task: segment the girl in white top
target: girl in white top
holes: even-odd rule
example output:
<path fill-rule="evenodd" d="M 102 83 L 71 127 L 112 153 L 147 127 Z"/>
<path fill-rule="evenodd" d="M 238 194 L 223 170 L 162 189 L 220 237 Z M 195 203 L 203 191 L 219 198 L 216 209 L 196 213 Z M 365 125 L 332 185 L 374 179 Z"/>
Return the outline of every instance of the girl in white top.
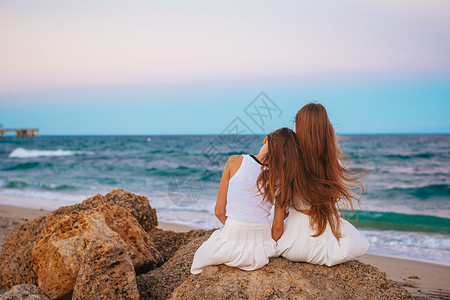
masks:
<path fill-rule="evenodd" d="M 196 274 L 200 273 L 205 266 L 223 264 L 250 271 L 261 267 L 268 263 L 269 258 L 276 255 L 276 243 L 271 236 L 271 227 L 268 219 L 272 205 L 270 202 L 263 203 L 261 194 L 257 190 L 255 183 L 261 169 L 261 160 L 265 157 L 267 150 L 267 137 L 258 155 L 234 155 L 229 158 L 224 169 L 218 193 L 215 211 L 217 218 L 225 225 L 223 229 L 216 230 L 196 251 L 191 268 L 191 273 Z"/>

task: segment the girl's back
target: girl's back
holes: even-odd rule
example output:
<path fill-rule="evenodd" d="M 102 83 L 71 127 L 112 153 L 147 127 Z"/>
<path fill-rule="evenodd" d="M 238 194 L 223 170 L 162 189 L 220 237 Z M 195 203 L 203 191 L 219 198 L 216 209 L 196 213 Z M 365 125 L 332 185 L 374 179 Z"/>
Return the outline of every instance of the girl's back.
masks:
<path fill-rule="evenodd" d="M 227 197 L 226 214 L 227 216 L 238 220 L 252 222 L 267 223 L 272 205 L 269 201 L 263 204 L 262 196 L 256 188 L 255 183 L 261 169 L 261 164 L 253 155 L 242 155 L 242 162 L 239 168 L 229 181 Z"/>
<path fill-rule="evenodd" d="M 205 266 L 223 264 L 250 271 L 261 267 L 269 262 L 269 257 L 276 255 L 276 243 L 271 236 L 271 229 L 268 219 L 272 203 L 263 203 L 261 195 L 256 187 L 256 180 L 261 170 L 261 164 L 257 158 L 251 155 L 231 156 L 224 170 L 218 194 L 215 210 L 216 216 L 225 225 L 223 229 L 216 230 L 207 241 L 202 244 L 196 252 L 191 269 L 191 273 L 196 274 L 200 273 Z M 260 158 L 264 152 L 264 145 L 258 154 Z"/>

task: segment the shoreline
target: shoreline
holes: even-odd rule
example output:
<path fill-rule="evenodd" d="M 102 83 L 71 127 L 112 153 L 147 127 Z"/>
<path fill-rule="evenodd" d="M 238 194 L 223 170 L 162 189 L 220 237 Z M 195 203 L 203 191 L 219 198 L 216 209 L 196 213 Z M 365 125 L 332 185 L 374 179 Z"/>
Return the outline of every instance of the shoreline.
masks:
<path fill-rule="evenodd" d="M 48 212 L 58 208 L 48 207 L 48 205 L 39 205 L 40 201 L 44 202 L 48 199 L 38 198 L 32 198 L 25 196 L 25 197 L 17 195 L 6 195 L 0 193 L 0 211 L 2 206 L 8 206 L 12 207 L 10 213 L 15 213 L 15 217 L 21 218 L 25 212 L 31 214 L 28 219 L 32 216 L 34 218 L 41 215 L 35 211 Z M 410 261 L 432 264 L 434 265 L 450 267 L 450 262 L 446 261 L 442 262 L 431 259 L 427 260 L 420 257 L 410 257 L 406 255 L 390 255 L 385 253 L 378 254 L 371 251 L 366 255 L 371 255 L 403 260 Z M 215 228 L 219 226 L 212 227 L 198 226 L 190 224 L 177 223 L 172 221 L 164 221 L 158 220 L 160 224 L 165 224 L 162 226 L 167 227 L 167 230 L 182 231 L 189 231 L 188 228 L 193 229 L 206 229 Z M 81 203 L 81 201 L 73 203 L 66 203 L 60 206 L 72 205 L 77 203 Z M 363 228 L 358 230 L 371 232 L 371 231 Z M 9 203 L 19 203 L 22 205 L 14 205 Z M 25 198 L 28 202 L 22 203 Z M 427 233 L 419 233 L 423 235 Z M 19 210 L 18 213 L 14 211 Z M 2 216 L 1 211 L 0 212 L 0 216 Z M 83 198 L 88 198 L 87 196 Z M 410 232 L 405 232 L 406 234 Z"/>
<path fill-rule="evenodd" d="M 0 204 L 0 218 L 18 219 L 15 221 L 22 221 L 20 224 L 24 223 L 35 218 L 45 215 L 51 212 L 50 210 L 28 208 L 16 206 Z M 185 232 L 197 229 L 202 229 L 192 226 L 179 224 L 161 221 L 158 221 L 158 228 L 165 230 L 170 230 L 178 232 Z M 1 244 L 3 244 L 3 240 L 0 240 Z M 0 230 L 4 230 L 1 226 Z"/>
<path fill-rule="evenodd" d="M 398 283 L 405 288 L 418 299 L 424 299 L 450 297 L 450 290 L 446 279 L 450 278 L 450 266 L 441 265 L 432 263 L 370 254 L 366 254 L 357 259 L 364 263 L 377 267 L 380 271 L 385 272 L 388 278 Z M 4 240 L 12 229 L 26 222 L 27 221 L 51 212 L 47 210 L 27 208 L 0 204 L 0 242 L 1 250 Z M 159 221 L 158 228 L 165 230 L 171 230 L 181 232 L 185 232 L 194 229 L 200 229 L 191 226 Z"/>

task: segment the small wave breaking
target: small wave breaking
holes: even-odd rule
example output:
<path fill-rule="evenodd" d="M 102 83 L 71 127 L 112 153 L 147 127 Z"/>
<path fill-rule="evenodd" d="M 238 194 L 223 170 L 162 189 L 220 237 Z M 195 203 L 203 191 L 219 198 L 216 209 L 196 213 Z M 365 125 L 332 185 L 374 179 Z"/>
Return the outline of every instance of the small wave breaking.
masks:
<path fill-rule="evenodd" d="M 17 148 L 10 153 L 8 157 L 13 158 L 33 158 L 40 157 L 61 156 L 70 156 L 83 154 L 83 153 L 79 151 L 61 150 L 62 149 L 54 150 L 41 150 L 31 149 Z"/>
<path fill-rule="evenodd" d="M 435 216 L 425 215 L 413 215 L 390 212 L 366 211 L 357 211 L 353 212 L 347 211 L 343 213 L 344 217 L 351 222 L 358 228 L 362 229 L 381 230 L 391 230 L 407 232 L 418 232 L 427 233 L 450 234 L 450 219 Z"/>

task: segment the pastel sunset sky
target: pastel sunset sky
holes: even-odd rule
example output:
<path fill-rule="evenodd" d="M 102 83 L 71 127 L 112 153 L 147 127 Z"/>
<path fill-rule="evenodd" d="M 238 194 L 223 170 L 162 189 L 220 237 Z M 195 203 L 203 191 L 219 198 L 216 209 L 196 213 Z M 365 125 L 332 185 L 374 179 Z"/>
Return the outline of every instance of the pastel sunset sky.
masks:
<path fill-rule="evenodd" d="M 284 112 L 259 133 L 291 125 L 296 112 L 304 104 L 314 101 L 325 104 L 338 133 L 450 133 L 450 0 L 290 1 L 99 1 L 0 1 L 0 122 L 5 127 L 38 127 L 43 134 L 219 134 L 235 117 L 242 116 L 245 108 L 263 90 Z"/>

